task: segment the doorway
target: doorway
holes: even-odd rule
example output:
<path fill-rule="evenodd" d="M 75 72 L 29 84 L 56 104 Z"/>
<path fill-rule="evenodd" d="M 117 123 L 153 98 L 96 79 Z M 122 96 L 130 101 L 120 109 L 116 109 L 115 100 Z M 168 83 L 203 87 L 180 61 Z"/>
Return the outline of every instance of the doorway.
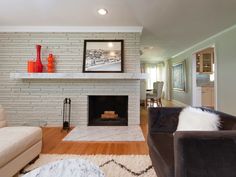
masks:
<path fill-rule="evenodd" d="M 213 109 L 217 109 L 217 98 L 216 100 L 217 94 L 216 94 L 217 89 L 216 78 L 217 72 L 216 67 L 217 69 L 217 62 L 215 52 L 215 46 L 211 46 L 204 49 L 194 52 L 192 56 L 192 105 L 198 107 L 207 107 Z"/>

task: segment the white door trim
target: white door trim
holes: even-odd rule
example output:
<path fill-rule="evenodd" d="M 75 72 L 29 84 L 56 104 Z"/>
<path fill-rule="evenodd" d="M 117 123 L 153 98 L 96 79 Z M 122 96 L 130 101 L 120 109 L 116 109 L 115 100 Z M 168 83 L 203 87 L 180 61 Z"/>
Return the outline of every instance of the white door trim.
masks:
<path fill-rule="evenodd" d="M 193 53 L 192 51 L 192 105 L 195 106 L 196 106 L 196 88 L 197 90 L 196 81 L 196 53 L 200 52 L 201 51 L 210 47 L 213 47 L 214 49 L 214 81 L 214 104 L 215 110 L 218 110 L 218 89 L 217 91 L 218 83 L 218 75 L 217 64 L 218 66 L 217 57 L 216 48 L 215 44 L 211 44 L 204 47 L 194 51 Z"/>
<path fill-rule="evenodd" d="M 218 68 L 217 70 L 218 66 L 218 63 L 216 50 L 216 46 L 214 44 L 214 98 L 215 110 L 218 110 Z"/>
<path fill-rule="evenodd" d="M 192 106 L 197 106 L 197 100 L 196 102 L 197 97 L 196 92 L 197 92 L 196 79 L 196 53 L 195 53 L 193 54 L 192 55 Z"/>

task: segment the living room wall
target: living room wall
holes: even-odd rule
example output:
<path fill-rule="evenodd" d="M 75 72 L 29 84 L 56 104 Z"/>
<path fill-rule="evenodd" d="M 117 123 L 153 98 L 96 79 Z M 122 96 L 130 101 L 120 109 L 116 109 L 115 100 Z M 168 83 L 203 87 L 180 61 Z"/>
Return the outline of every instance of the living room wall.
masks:
<path fill-rule="evenodd" d="M 187 92 L 182 92 L 172 91 L 172 99 L 182 102 L 186 104 L 191 105 L 192 101 L 192 82 L 191 84 L 192 78 L 192 54 L 197 51 L 215 44 L 217 63 L 217 85 L 218 89 L 216 95 L 217 93 L 218 110 L 231 114 L 236 115 L 235 103 L 236 97 L 235 91 L 236 89 L 236 79 L 235 75 L 236 57 L 236 52 L 235 48 L 236 44 L 236 26 L 233 26 L 197 44 L 182 52 L 178 55 L 171 59 L 172 63 L 183 60 L 183 59 L 187 59 L 187 86 L 188 88 Z"/>
<path fill-rule="evenodd" d="M 56 57 L 56 72 L 65 73 L 81 73 L 83 62 L 83 48 L 85 39 L 124 39 L 124 73 L 135 73 L 140 72 L 140 61 L 139 57 L 140 41 L 140 33 L 127 32 L 93 33 L 90 32 L 86 33 L 0 33 L 0 102 L 6 110 L 9 125 L 23 125 L 21 124 L 36 125 L 46 122 L 51 125 L 62 125 L 62 104 L 65 97 L 72 97 L 72 124 L 77 125 L 86 125 L 85 118 L 87 115 L 87 108 L 85 104 L 87 100 L 87 95 L 92 94 L 126 94 L 133 100 L 130 105 L 129 115 L 139 117 L 139 107 L 140 81 L 136 80 L 132 81 L 126 80 L 115 81 L 108 80 L 104 81 L 98 80 L 23 80 L 10 80 L 10 73 L 19 72 L 27 72 L 27 61 L 36 57 L 36 52 L 35 45 L 38 44 L 42 45 L 42 60 L 44 65 L 47 63 L 46 58 L 51 51 Z M 136 124 L 139 119 L 134 120 L 129 121 Z"/>

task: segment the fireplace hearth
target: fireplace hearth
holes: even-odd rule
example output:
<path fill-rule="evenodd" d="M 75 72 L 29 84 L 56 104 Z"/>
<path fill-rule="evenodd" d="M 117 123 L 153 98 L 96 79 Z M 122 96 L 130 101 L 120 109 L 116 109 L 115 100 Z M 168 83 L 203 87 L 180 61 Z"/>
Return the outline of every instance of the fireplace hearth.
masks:
<path fill-rule="evenodd" d="M 88 112 L 88 120 L 89 118 L 88 125 L 91 126 L 127 126 L 128 124 L 128 96 L 114 96 L 101 95 L 97 96 L 88 96 L 89 105 Z"/>

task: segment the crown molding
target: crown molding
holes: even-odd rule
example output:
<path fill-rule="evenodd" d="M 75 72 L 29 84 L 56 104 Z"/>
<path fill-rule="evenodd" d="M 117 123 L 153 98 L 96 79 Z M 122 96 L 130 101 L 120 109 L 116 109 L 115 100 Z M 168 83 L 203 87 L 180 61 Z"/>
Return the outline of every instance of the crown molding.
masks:
<path fill-rule="evenodd" d="M 141 26 L 0 26 L 0 32 L 133 32 L 142 33 L 143 27 Z"/>
<path fill-rule="evenodd" d="M 220 31 L 222 32 L 216 33 L 217 34 L 211 36 L 204 40 L 195 44 L 188 48 L 172 56 L 171 58 L 174 58 L 182 54 L 187 52 L 200 45 L 206 43 L 206 42 L 214 39 L 224 34 L 225 33 L 230 31 L 236 28 L 236 25 L 234 25 L 230 27 L 225 29 L 226 30 Z"/>

